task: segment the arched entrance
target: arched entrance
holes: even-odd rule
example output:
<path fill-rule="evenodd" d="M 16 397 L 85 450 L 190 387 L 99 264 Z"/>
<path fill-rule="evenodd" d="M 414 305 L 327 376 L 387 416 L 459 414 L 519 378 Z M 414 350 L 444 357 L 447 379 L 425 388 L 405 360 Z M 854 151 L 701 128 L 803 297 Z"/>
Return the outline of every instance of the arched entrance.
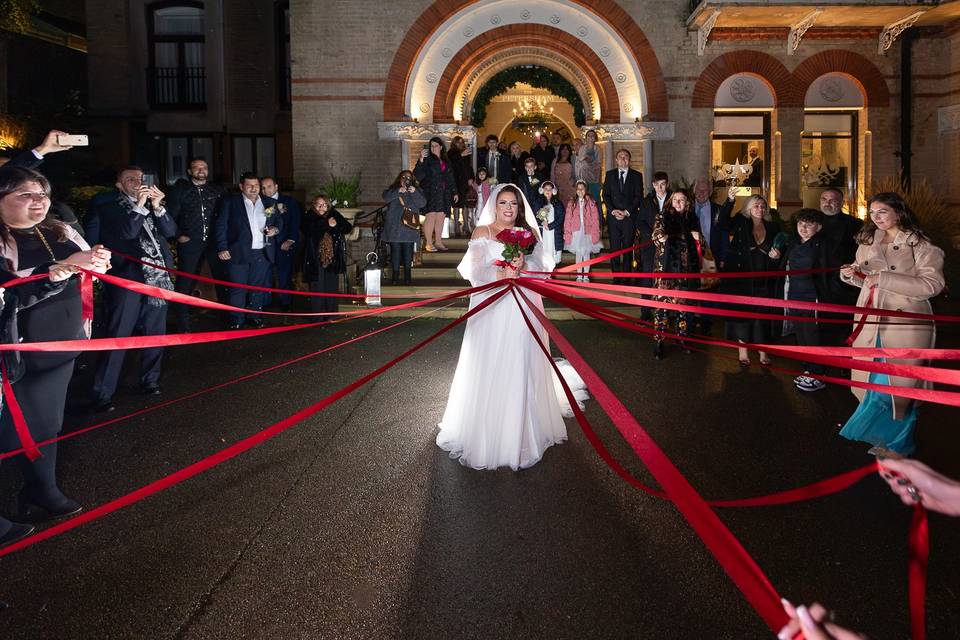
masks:
<path fill-rule="evenodd" d="M 539 65 L 561 75 L 574 87 L 583 103 L 588 126 L 595 126 L 611 161 L 613 146 L 630 145 L 642 168 L 652 167 L 652 139 L 673 139 L 673 123 L 666 122 L 667 106 L 665 83 L 656 56 L 639 26 L 613 0 L 533 0 L 522 4 L 506 0 L 437 0 L 414 24 L 395 56 L 384 96 L 384 121 L 380 127 L 381 138 L 401 141 L 401 161 L 408 166 L 423 139 L 432 135 L 460 135 L 474 141 L 478 132 L 469 118 L 476 96 L 498 72 L 520 65 Z"/>

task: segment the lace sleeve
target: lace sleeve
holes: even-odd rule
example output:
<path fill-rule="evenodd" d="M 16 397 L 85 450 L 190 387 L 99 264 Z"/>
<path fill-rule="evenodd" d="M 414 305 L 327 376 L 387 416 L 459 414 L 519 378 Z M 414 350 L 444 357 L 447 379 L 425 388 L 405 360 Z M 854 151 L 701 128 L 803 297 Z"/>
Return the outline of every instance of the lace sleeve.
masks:
<path fill-rule="evenodd" d="M 458 267 L 458 272 L 475 287 L 492 282 L 497 279 L 497 267 L 493 265 L 493 261 L 490 257 L 489 245 L 490 241 L 484 238 L 470 240 L 467 251 Z"/>

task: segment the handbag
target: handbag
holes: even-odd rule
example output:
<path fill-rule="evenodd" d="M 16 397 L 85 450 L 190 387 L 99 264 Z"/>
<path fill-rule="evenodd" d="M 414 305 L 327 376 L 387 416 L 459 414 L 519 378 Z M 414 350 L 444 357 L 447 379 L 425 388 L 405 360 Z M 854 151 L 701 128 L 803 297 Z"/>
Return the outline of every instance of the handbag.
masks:
<path fill-rule="evenodd" d="M 404 202 L 401 196 L 399 200 L 403 208 L 401 218 L 401 224 L 410 229 L 416 231 L 420 231 L 421 227 L 421 222 L 419 213 L 407 207 Z"/>
<path fill-rule="evenodd" d="M 696 241 L 697 249 L 700 256 L 701 266 L 700 270 L 702 274 L 717 274 L 716 260 L 709 247 L 703 245 L 700 241 Z M 702 277 L 700 289 L 705 290 L 711 289 L 717 287 L 720 282 L 720 278 L 712 277 Z"/>

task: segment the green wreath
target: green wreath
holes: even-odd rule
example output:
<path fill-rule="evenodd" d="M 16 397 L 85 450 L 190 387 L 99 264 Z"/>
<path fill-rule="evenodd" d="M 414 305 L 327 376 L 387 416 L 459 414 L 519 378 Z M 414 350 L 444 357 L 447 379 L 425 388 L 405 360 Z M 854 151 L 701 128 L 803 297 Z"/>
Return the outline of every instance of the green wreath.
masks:
<path fill-rule="evenodd" d="M 584 104 L 579 94 L 567 79 L 550 69 L 538 66 L 529 65 L 508 68 L 496 74 L 484 85 L 475 97 L 471 113 L 471 124 L 479 129 L 485 122 L 487 107 L 492 99 L 522 82 L 537 88 L 542 88 L 567 101 L 573 107 L 575 124 L 579 127 L 585 126 L 586 120 Z"/>

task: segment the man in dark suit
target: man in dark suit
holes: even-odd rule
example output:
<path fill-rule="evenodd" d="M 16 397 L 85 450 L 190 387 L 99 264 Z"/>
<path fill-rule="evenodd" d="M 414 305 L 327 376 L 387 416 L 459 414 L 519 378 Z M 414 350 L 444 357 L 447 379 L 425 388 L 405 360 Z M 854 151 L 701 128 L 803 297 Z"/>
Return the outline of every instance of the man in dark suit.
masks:
<path fill-rule="evenodd" d="M 762 187 L 763 183 L 763 178 L 764 164 L 762 159 L 759 155 L 759 147 L 755 145 L 751 145 L 748 150 L 748 158 L 750 162 L 751 172 L 742 185 L 753 187 Z M 758 191 L 753 193 L 759 195 Z"/>
<path fill-rule="evenodd" d="M 163 201 L 164 195 L 156 186 L 142 185 L 143 172 L 140 168 L 131 166 L 123 169 L 117 175 L 116 190 L 98 195 L 91 202 L 84 220 L 87 236 L 113 250 L 112 265 L 109 274 L 172 291 L 173 285 L 168 272 L 122 258 L 121 253 L 167 268 L 172 267 L 173 261 L 168 242 L 176 233 L 176 225 L 166 212 Z M 167 306 L 163 299 L 140 294 L 104 283 L 103 294 L 107 336 L 113 338 L 131 336 L 138 327 L 144 335 L 163 335 L 166 331 Z M 117 350 L 102 353 L 94 376 L 93 393 L 93 408 L 101 412 L 114 410 L 112 399 L 118 383 L 127 350 Z M 163 348 L 146 348 L 140 352 L 140 384 L 144 393 L 155 396 L 160 393 L 159 381 Z"/>
<path fill-rule="evenodd" d="M 214 227 L 214 237 L 219 259 L 227 263 L 230 282 L 264 287 L 268 287 L 272 266 L 276 261 L 276 237 L 281 233 L 283 221 L 275 199 L 260 196 L 260 180 L 254 173 L 244 173 L 239 183 L 240 193 L 226 194 L 221 200 Z M 234 287 L 230 287 L 229 302 L 231 306 L 259 311 L 263 309 L 264 292 Z M 239 329 L 243 325 L 245 313 L 231 312 L 229 317 L 230 329 Z M 249 323 L 258 328 L 264 326 L 259 316 L 253 316 Z"/>
<path fill-rule="evenodd" d="M 607 211 L 607 222 L 611 253 L 634 245 L 637 218 L 643 193 L 643 176 L 629 167 L 631 155 L 627 149 L 621 149 L 616 154 L 616 168 L 609 170 L 606 174 L 603 186 L 602 198 Z M 631 252 L 610 260 L 612 272 L 633 272 L 633 260 Z M 614 283 L 632 284 L 629 279 L 615 278 Z"/>
<path fill-rule="evenodd" d="M 541 205 L 542 196 L 539 191 L 541 184 L 545 178 L 542 174 L 537 171 L 537 160 L 532 156 L 528 156 L 524 161 L 524 166 L 525 172 L 523 176 L 519 177 L 517 185 L 520 189 L 535 213 Z"/>
<path fill-rule="evenodd" d="M 499 141 L 498 136 L 491 134 L 485 139 L 486 149 L 478 154 L 478 167 L 482 166 L 486 168 L 488 173 L 488 178 L 493 178 L 499 183 L 510 183 L 512 180 L 512 169 L 509 157 L 505 152 L 499 150 L 498 145 Z"/>
<path fill-rule="evenodd" d="M 261 178 L 261 190 L 263 195 L 277 200 L 277 208 L 283 222 L 281 234 L 277 236 L 276 241 L 280 244 L 276 256 L 277 288 L 291 290 L 293 285 L 294 258 L 300 237 L 300 229 L 301 211 L 299 203 L 291 196 L 279 193 L 279 185 L 273 177 L 267 176 Z M 288 294 L 277 294 L 276 299 L 277 305 L 283 309 L 289 309 L 292 297 Z"/>
<path fill-rule="evenodd" d="M 693 186 L 694 203 L 693 208 L 700 225 L 701 233 L 701 242 L 707 245 L 714 257 L 718 271 L 723 269 L 724 259 L 729 243 L 729 232 L 730 218 L 735 199 L 726 198 L 722 207 L 712 200 L 713 184 L 705 177 L 698 177 Z M 698 314 L 698 319 L 700 326 L 700 332 L 705 335 L 710 335 L 712 328 L 712 315 Z M 728 193 L 735 193 L 737 187 L 732 187 Z M 701 306 L 712 306 L 707 302 L 700 302 Z"/>
<path fill-rule="evenodd" d="M 652 243 L 652 235 L 657 215 L 663 211 L 670 201 L 669 178 L 666 172 L 658 171 L 653 174 L 652 192 L 642 199 L 636 225 L 638 241 L 646 245 L 640 249 L 640 272 L 653 272 L 655 257 L 655 248 Z M 654 286 L 654 280 L 650 278 L 645 278 L 634 281 L 637 286 L 650 287 Z M 647 319 L 652 318 L 652 312 L 645 307 L 642 311 L 642 318 Z"/>

